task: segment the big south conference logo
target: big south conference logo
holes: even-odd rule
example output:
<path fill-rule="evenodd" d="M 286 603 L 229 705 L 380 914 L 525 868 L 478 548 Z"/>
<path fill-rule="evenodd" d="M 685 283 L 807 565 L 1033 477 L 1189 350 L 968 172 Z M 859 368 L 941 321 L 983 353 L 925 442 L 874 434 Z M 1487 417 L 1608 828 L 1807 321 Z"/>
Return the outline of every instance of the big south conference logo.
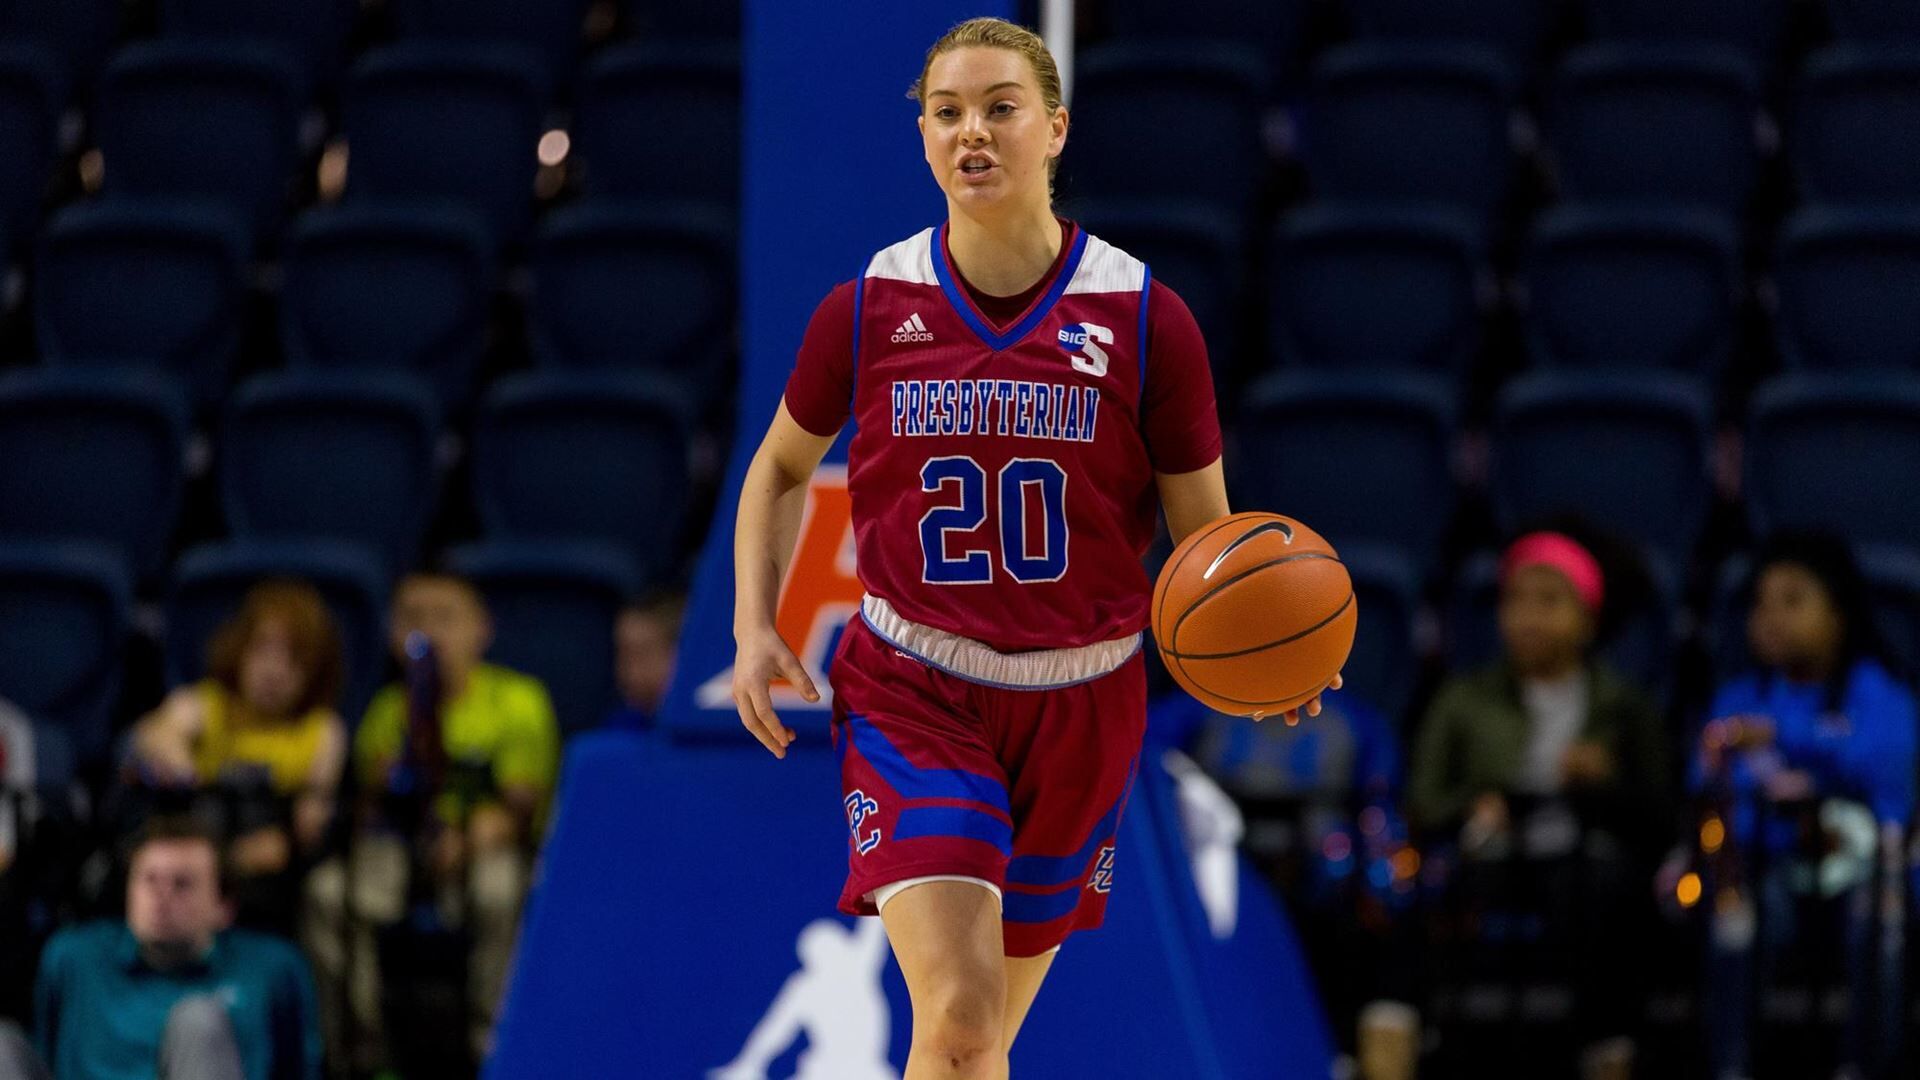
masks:
<path fill-rule="evenodd" d="M 1096 377 L 1104 376 L 1108 372 L 1109 358 L 1100 345 L 1114 343 L 1113 331 L 1108 328 L 1090 323 L 1080 323 L 1064 327 L 1059 331 L 1058 340 L 1062 349 L 1069 353 L 1072 366 L 1077 370 Z"/>

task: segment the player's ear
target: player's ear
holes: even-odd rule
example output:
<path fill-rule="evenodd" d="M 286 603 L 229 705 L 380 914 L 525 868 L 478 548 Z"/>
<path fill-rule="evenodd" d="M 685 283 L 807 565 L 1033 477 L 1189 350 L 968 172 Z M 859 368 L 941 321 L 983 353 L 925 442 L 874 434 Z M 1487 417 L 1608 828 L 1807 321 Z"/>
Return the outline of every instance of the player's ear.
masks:
<path fill-rule="evenodd" d="M 1050 123 L 1051 129 L 1049 156 L 1058 157 L 1063 151 L 1070 124 L 1069 112 L 1064 105 L 1055 109 Z"/>

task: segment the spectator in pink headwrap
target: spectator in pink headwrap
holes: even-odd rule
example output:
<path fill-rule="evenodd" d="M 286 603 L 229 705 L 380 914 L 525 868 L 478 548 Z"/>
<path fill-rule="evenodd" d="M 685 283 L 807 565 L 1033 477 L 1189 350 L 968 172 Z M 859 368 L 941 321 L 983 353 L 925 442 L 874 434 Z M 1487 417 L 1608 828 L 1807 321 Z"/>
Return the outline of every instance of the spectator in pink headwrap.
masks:
<path fill-rule="evenodd" d="M 1606 573 L 1589 549 L 1563 532 L 1534 532 L 1516 539 L 1501 560 L 1499 614 L 1503 658 L 1484 671 L 1454 676 L 1438 692 L 1418 738 L 1411 765 L 1408 814 L 1417 828 L 1428 831 L 1465 829 L 1465 841 L 1492 841 L 1506 832 L 1510 796 L 1576 796 L 1614 828 L 1649 827 L 1663 839 L 1666 826 L 1664 799 L 1650 807 L 1648 794 L 1667 787 L 1665 741 L 1656 711 L 1648 696 L 1591 654 L 1607 595 Z M 1634 822 L 1653 808 L 1660 818 Z"/>
<path fill-rule="evenodd" d="M 1594 643 L 1608 599 L 1608 576 L 1589 547 L 1561 532 L 1534 532 L 1516 539 L 1501 559 L 1498 622 L 1504 654 L 1485 670 L 1452 676 L 1437 692 L 1411 754 L 1408 820 L 1432 845 L 1458 849 L 1467 862 L 1460 886 L 1505 904 L 1498 876 L 1515 851 L 1547 869 L 1539 887 L 1583 911 L 1576 1011 L 1588 1023 L 1584 1075 L 1625 1076 L 1632 1065 L 1632 1015 L 1611 1005 L 1634 1000 L 1629 927 L 1640 907 L 1651 908 L 1643 887 L 1671 829 L 1666 741 L 1658 712 L 1646 694 L 1594 656 Z M 1491 869 L 1471 872 L 1476 859 Z"/>

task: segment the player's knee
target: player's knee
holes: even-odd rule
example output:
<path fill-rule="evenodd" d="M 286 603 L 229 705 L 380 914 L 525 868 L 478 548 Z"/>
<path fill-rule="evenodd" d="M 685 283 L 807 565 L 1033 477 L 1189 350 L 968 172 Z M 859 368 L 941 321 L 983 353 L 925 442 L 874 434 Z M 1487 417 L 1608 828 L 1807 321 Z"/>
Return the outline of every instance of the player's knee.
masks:
<path fill-rule="evenodd" d="M 1002 985 L 984 980 L 970 980 L 956 984 L 922 1009 L 916 1007 L 916 1042 L 918 1049 L 944 1065 L 957 1076 L 991 1075 L 989 1068 L 1004 1051 L 1004 991 Z"/>

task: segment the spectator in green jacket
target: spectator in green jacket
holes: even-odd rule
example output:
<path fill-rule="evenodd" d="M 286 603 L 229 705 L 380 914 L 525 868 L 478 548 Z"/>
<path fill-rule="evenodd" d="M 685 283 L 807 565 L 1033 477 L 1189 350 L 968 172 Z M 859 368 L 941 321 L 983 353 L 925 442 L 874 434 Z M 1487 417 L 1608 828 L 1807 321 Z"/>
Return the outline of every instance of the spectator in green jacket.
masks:
<path fill-rule="evenodd" d="M 1668 756 L 1660 715 L 1646 694 L 1593 655 L 1607 597 L 1607 576 L 1590 547 L 1561 532 L 1535 532 L 1516 540 L 1501 559 L 1498 621 L 1504 655 L 1487 669 L 1453 677 L 1439 690 L 1418 737 L 1411 760 L 1407 807 L 1411 826 L 1440 849 L 1457 849 L 1463 860 L 1453 888 L 1456 901 L 1469 909 L 1507 908 L 1533 897 L 1577 954 L 1570 972 L 1583 1024 L 1582 1074 L 1589 1077 L 1629 1077 L 1634 1057 L 1632 1002 L 1641 1000 L 1635 942 L 1646 940 L 1636 924 L 1652 917 L 1650 871 L 1671 831 Z"/>
<path fill-rule="evenodd" d="M 1438 691 L 1414 746 L 1407 800 L 1410 822 L 1422 834 L 1456 834 L 1468 851 L 1500 847 L 1512 834 L 1511 802 L 1517 797 L 1562 798 L 1572 804 L 1588 827 L 1604 829 L 1631 843 L 1658 846 L 1670 831 L 1668 748 L 1659 713 L 1646 693 L 1594 656 L 1593 649 L 1606 596 L 1606 576 L 1588 548 L 1565 534 L 1541 532 L 1523 536 L 1504 554 L 1500 574 L 1499 625 L 1504 654 L 1493 666 L 1449 679 Z"/>

